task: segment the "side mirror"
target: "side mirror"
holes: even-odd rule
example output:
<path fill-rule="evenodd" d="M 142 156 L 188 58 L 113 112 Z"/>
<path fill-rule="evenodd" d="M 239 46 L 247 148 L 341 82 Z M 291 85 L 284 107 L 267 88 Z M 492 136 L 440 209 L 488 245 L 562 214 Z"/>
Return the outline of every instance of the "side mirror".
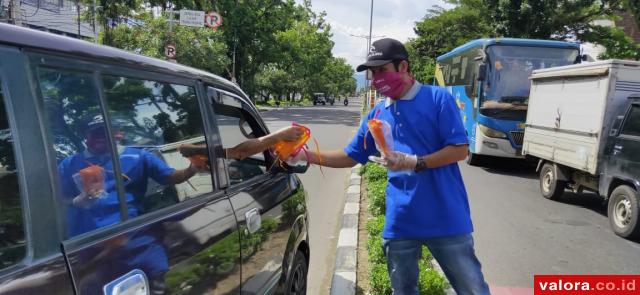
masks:
<path fill-rule="evenodd" d="M 624 118 L 624 116 L 617 116 L 611 129 L 609 133 L 610 136 L 617 136 L 623 120 Z"/>
<path fill-rule="evenodd" d="M 294 164 L 290 164 L 286 162 L 283 161 L 275 164 L 273 169 L 277 172 L 296 173 L 302 174 L 306 172 L 310 166 L 310 162 L 299 162 Z"/>
<path fill-rule="evenodd" d="M 588 55 L 584 54 L 580 56 L 581 60 L 584 61 L 588 61 Z"/>
<path fill-rule="evenodd" d="M 486 65 L 485 63 L 481 63 L 478 66 L 477 71 L 478 71 L 476 76 L 478 81 L 485 81 L 486 77 Z"/>

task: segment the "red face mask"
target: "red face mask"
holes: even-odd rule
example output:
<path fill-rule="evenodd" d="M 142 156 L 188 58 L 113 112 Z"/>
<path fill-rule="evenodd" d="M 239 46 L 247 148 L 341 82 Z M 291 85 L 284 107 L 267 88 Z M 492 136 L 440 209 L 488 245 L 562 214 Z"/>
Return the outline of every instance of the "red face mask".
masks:
<path fill-rule="evenodd" d="M 409 83 L 403 79 L 403 73 L 399 72 L 394 72 L 391 71 L 387 72 L 382 72 L 374 74 L 372 84 L 375 89 L 384 95 L 389 97 L 395 100 L 399 99 L 403 91 L 405 86 Z"/>

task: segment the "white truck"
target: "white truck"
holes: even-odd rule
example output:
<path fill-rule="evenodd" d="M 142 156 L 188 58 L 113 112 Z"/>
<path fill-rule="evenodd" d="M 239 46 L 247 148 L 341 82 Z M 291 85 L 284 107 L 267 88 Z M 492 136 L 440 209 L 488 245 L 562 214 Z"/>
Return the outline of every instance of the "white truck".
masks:
<path fill-rule="evenodd" d="M 549 199 L 559 199 L 567 187 L 578 193 L 585 189 L 596 192 L 608 201 L 608 215 L 613 231 L 620 236 L 627 238 L 640 238 L 640 226 L 638 222 L 640 181 L 640 62 L 617 60 L 609 60 L 533 71 L 530 78 L 532 82 L 530 93 L 522 154 L 539 159 L 537 170 L 540 174 L 540 189 L 543 196 Z"/>

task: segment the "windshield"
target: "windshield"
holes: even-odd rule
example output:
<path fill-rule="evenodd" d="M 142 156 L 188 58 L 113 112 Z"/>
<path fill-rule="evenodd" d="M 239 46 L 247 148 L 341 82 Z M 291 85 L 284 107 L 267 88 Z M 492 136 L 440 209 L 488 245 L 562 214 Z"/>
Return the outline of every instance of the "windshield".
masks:
<path fill-rule="evenodd" d="M 484 97 L 481 108 L 510 108 L 516 105 L 527 105 L 531 83 L 528 78 L 533 70 L 537 69 L 569 65 L 574 63 L 579 53 L 577 49 L 567 48 L 534 47 L 516 46 L 508 46 L 494 45 L 487 48 L 488 59 L 487 66 L 488 70 L 486 82 L 484 85 Z"/>

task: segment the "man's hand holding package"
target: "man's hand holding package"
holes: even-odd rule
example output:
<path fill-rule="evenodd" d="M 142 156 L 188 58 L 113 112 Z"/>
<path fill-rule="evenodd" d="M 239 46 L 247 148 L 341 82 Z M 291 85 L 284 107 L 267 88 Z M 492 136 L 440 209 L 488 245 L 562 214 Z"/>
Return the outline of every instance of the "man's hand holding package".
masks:
<path fill-rule="evenodd" d="M 384 155 L 381 157 L 370 156 L 369 160 L 380 164 L 392 171 L 414 171 L 417 163 L 417 156 L 404 153 L 400 152 L 396 152 L 392 151 L 388 155 Z"/>

